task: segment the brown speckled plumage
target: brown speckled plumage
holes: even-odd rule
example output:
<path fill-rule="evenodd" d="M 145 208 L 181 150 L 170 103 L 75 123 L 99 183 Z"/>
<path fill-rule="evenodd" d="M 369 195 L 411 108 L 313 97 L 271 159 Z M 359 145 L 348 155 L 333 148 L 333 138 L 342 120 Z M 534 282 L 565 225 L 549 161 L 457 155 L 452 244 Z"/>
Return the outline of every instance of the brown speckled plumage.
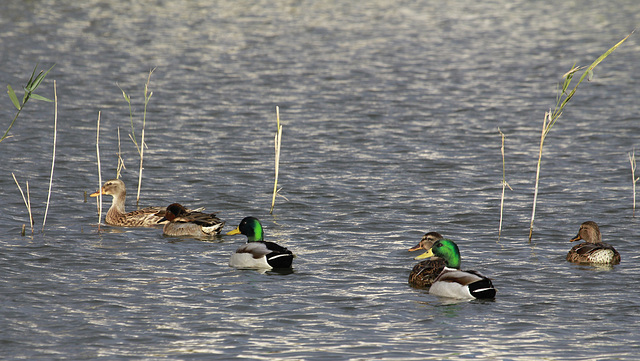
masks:
<path fill-rule="evenodd" d="M 441 258 L 434 258 L 427 260 L 422 261 L 415 265 L 411 272 L 409 276 L 408 282 L 412 287 L 417 288 L 426 288 L 430 287 L 445 267 L 445 262 Z"/>
<path fill-rule="evenodd" d="M 198 238 L 206 238 L 210 236 L 219 234 L 223 227 L 225 222 L 221 220 L 212 213 L 211 214 L 194 211 L 189 211 L 177 202 L 168 206 L 164 213 L 164 217 L 159 221 L 170 221 L 163 226 L 163 234 L 170 236 L 190 236 Z"/>
<path fill-rule="evenodd" d="M 619 264 L 621 259 L 619 254 L 613 246 L 602 242 L 602 237 L 598 225 L 592 221 L 587 221 L 582 224 L 577 235 L 569 241 L 585 240 L 586 241 L 573 247 L 568 253 L 566 257 L 567 261 L 575 263 L 608 264 L 611 265 Z"/>
<path fill-rule="evenodd" d="M 445 263 L 443 259 L 435 257 L 422 261 L 415 265 L 409 275 L 408 284 L 415 288 L 429 288 L 445 267 Z M 428 250 L 432 247 L 434 243 L 444 238 L 437 232 L 429 232 L 423 236 L 420 242 L 415 246 L 409 249 L 409 251 L 415 251 L 421 249 Z"/>
<path fill-rule="evenodd" d="M 101 194 L 106 195 L 110 195 L 113 197 L 112 204 L 107 213 L 105 219 L 106 224 L 124 227 L 150 227 L 159 226 L 158 221 L 164 217 L 164 208 L 160 207 L 150 207 L 141 209 L 127 213 L 125 211 L 125 207 L 126 189 L 124 183 L 118 179 L 106 181 L 101 190 L 90 195 L 92 197 L 96 197 Z"/>

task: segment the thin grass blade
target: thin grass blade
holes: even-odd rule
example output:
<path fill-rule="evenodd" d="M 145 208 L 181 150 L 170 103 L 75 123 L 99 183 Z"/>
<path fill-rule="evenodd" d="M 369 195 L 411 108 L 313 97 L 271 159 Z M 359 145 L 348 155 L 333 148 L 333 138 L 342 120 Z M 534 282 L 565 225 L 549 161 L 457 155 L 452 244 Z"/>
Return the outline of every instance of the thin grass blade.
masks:
<path fill-rule="evenodd" d="M 31 96 L 33 98 L 37 100 L 39 100 L 47 102 L 52 102 L 54 101 L 50 99 L 39 95 L 37 94 L 32 93 Z"/>
<path fill-rule="evenodd" d="M 8 94 L 12 102 L 17 109 L 18 110 L 20 110 L 20 104 L 16 95 L 14 91 L 10 85 L 7 85 L 8 90 L 7 91 Z"/>

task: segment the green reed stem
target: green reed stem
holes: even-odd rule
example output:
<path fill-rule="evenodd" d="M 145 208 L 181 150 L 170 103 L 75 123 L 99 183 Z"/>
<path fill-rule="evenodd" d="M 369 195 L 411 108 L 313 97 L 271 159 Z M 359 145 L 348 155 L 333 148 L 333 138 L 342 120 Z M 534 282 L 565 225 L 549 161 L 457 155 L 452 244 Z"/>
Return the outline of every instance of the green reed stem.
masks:
<path fill-rule="evenodd" d="M 24 88 L 24 95 L 22 99 L 22 103 L 20 103 L 15 92 L 11 86 L 7 84 L 7 92 L 11 100 L 17 111 L 13 119 L 8 128 L 0 139 L 0 142 L 7 138 L 10 130 L 29 99 L 33 98 L 34 99 L 43 101 L 52 102 L 52 100 L 33 93 L 42 82 L 46 76 L 53 68 L 55 64 L 45 72 L 41 70 L 37 76 L 34 76 L 38 66 L 38 64 L 36 64 L 30 78 Z"/>

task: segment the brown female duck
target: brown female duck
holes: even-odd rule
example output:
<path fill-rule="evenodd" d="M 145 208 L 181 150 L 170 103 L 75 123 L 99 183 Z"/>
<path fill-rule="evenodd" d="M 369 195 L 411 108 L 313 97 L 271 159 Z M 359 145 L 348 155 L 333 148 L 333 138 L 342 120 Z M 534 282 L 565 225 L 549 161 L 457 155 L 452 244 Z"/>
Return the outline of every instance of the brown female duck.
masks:
<path fill-rule="evenodd" d="M 435 280 L 441 273 L 445 266 L 445 261 L 441 258 L 434 258 L 436 257 L 419 262 L 420 263 L 416 264 L 410 273 L 408 281 L 409 285 L 416 288 L 429 288 Z M 409 251 L 414 251 L 422 249 L 429 251 L 435 243 L 444 238 L 437 232 L 430 232 L 425 234 L 417 245 L 409 249 Z M 416 259 L 420 259 L 424 255 L 416 257 Z"/>
<path fill-rule="evenodd" d="M 581 240 L 586 241 L 573 247 L 568 253 L 566 257 L 567 261 L 575 263 L 582 263 L 603 264 L 614 265 L 620 263 L 620 255 L 613 246 L 602 242 L 602 237 L 598 225 L 592 221 L 583 222 L 577 234 L 570 242 Z"/>
<path fill-rule="evenodd" d="M 219 234 L 225 223 L 221 220 L 213 213 L 209 214 L 195 211 L 190 211 L 178 203 L 173 203 L 167 207 L 163 218 L 158 221 L 158 223 L 168 221 L 163 228 L 163 234 L 170 236 L 190 236 L 198 238 L 206 238 L 210 236 Z"/>
<path fill-rule="evenodd" d="M 96 197 L 101 194 L 104 195 L 109 195 L 113 197 L 112 203 L 106 215 L 105 220 L 107 224 L 124 227 L 149 227 L 158 226 L 158 221 L 164 217 L 164 208 L 160 207 L 150 207 L 141 209 L 127 213 L 125 211 L 125 206 L 126 190 L 124 182 L 118 179 L 114 179 L 106 182 L 101 188 L 101 190 L 89 195 L 92 197 Z M 160 211 L 162 214 L 158 215 Z"/>

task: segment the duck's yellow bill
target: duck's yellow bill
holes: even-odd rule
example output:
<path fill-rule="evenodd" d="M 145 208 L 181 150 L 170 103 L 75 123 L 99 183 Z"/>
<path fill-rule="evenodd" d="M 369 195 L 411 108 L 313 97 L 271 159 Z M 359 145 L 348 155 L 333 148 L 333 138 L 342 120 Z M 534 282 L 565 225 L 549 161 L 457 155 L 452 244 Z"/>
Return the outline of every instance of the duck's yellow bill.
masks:
<path fill-rule="evenodd" d="M 415 260 L 419 260 L 429 258 L 434 256 L 434 255 L 431 248 L 428 251 L 414 258 Z"/>
<path fill-rule="evenodd" d="M 101 191 L 97 191 L 97 192 L 90 194 L 90 197 L 96 197 L 100 195 L 101 193 Z"/>
<path fill-rule="evenodd" d="M 239 229 L 239 227 L 237 227 L 237 228 L 225 234 L 228 235 L 232 235 L 239 234 L 241 233 Z"/>

